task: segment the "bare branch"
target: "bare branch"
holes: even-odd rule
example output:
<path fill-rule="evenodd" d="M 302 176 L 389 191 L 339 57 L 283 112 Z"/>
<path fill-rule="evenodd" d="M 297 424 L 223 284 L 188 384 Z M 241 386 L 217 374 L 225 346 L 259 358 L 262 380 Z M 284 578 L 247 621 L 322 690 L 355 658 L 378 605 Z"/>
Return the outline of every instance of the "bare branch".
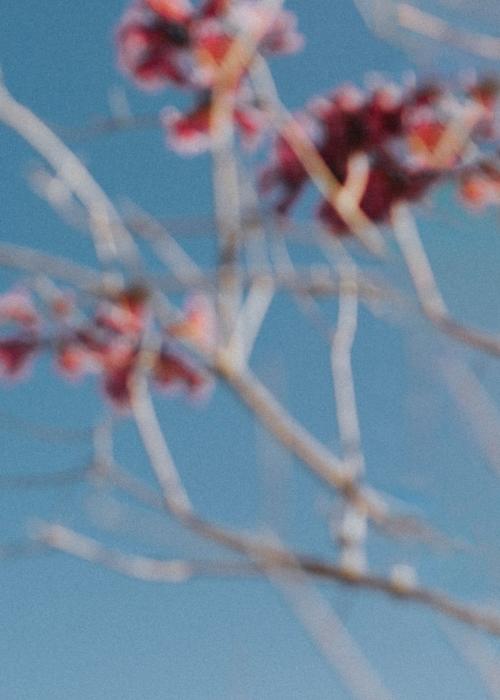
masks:
<path fill-rule="evenodd" d="M 77 264 L 66 258 L 52 255 L 30 248 L 2 242 L 0 246 L 0 266 L 7 267 L 37 274 L 41 271 L 50 276 L 73 285 L 85 291 L 95 292 L 103 287 L 103 279 L 101 274 L 91 268 Z"/>
<path fill-rule="evenodd" d="M 127 554 L 106 546 L 94 539 L 80 534 L 62 525 L 50 524 L 40 524 L 36 536 L 38 541 L 46 546 L 115 571 L 129 577 L 151 582 L 176 584 L 183 583 L 195 577 L 204 576 L 247 576 L 254 573 L 255 568 L 244 562 L 210 561 L 161 560 L 143 556 Z"/>
<path fill-rule="evenodd" d="M 286 109 L 279 99 L 270 71 L 264 59 L 260 58 L 253 63 L 251 75 L 257 89 L 262 95 L 265 102 L 268 106 L 275 126 L 279 133 L 288 143 L 304 167 L 312 181 L 323 196 L 337 210 L 352 232 L 369 251 L 376 255 L 382 255 L 385 251 L 385 241 L 373 222 L 362 211 L 357 200 L 357 195 L 352 193 L 350 189 L 345 189 L 335 177 L 302 127 Z"/>
<path fill-rule="evenodd" d="M 476 330 L 461 324 L 451 317 L 437 284 L 429 261 L 419 235 L 414 218 L 406 207 L 400 205 L 395 207 L 391 218 L 395 236 L 411 276 L 422 310 L 432 323 L 446 334 L 467 345 L 495 356 L 500 356 L 500 338 Z"/>
<path fill-rule="evenodd" d="M 81 467 L 77 468 L 70 468 L 44 473 L 34 473 L 12 474 L 0 473 L 0 490 L 15 489 L 50 488 L 69 485 L 83 481 L 89 477 L 92 472 L 92 467 Z"/>
<path fill-rule="evenodd" d="M 137 253 L 132 237 L 123 225 L 116 210 L 104 192 L 73 152 L 65 146 L 49 127 L 25 106 L 16 101 L 10 94 L 4 84 L 0 81 L 0 121 L 15 131 L 41 155 L 67 185 L 88 211 L 90 223 L 97 255 L 105 262 L 120 256 L 128 260 L 134 259 Z"/>
<path fill-rule="evenodd" d="M 451 645 L 462 660 L 469 664 L 472 668 L 476 670 L 492 700 L 500 700 L 500 668 L 498 655 L 492 647 L 484 639 L 480 639 L 469 631 L 455 629 L 449 624 L 444 623 L 440 625 L 445 632 Z"/>
<path fill-rule="evenodd" d="M 360 475 L 364 467 L 364 461 L 361 449 L 361 436 L 358 418 L 351 359 L 357 324 L 357 314 L 358 304 L 357 291 L 349 291 L 355 286 L 357 274 L 344 263 L 341 268 L 341 284 L 339 296 L 339 309 L 337 326 L 332 338 L 331 351 L 331 361 L 335 392 L 337 420 L 344 456 L 354 475 Z M 343 279 L 348 283 L 343 287 L 342 283 Z"/>
<path fill-rule="evenodd" d="M 430 13 L 423 11 L 411 4 L 401 2 L 396 4 L 397 19 L 400 25 L 404 28 L 428 37 L 440 43 L 452 45 L 460 49 L 487 59 L 496 60 L 500 59 L 500 39 L 497 37 L 480 34 L 456 28 L 444 20 Z"/>
<path fill-rule="evenodd" d="M 464 363 L 457 359 L 449 359 L 441 363 L 442 370 L 447 381 L 449 388 L 464 416 L 468 422 L 479 446 L 487 459 L 490 466 L 496 474 L 500 476 L 500 411 L 470 368 Z"/>
<path fill-rule="evenodd" d="M 270 580 L 282 594 L 297 618 L 316 645 L 327 662 L 338 674 L 354 698 L 358 700 L 391 700 L 392 695 L 385 687 L 378 675 L 364 655 L 326 598 L 312 585 L 297 561 L 297 569 L 293 575 L 284 575 L 282 571 L 266 568 Z"/>

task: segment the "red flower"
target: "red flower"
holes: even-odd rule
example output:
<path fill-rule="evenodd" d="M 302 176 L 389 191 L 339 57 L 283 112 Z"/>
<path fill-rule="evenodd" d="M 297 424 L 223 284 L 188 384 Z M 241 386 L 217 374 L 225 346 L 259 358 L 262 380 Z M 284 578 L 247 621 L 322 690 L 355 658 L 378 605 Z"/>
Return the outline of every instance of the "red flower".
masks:
<path fill-rule="evenodd" d="M 251 0 L 241 0 L 230 3 L 223 0 L 210 0 L 203 3 L 195 10 L 187 0 L 138 0 L 125 14 L 118 28 L 117 39 L 119 63 L 123 70 L 144 87 L 154 89 L 160 88 L 171 82 L 180 86 L 197 89 L 211 88 L 219 66 L 238 33 L 252 31 L 256 33 L 260 50 L 269 53 L 287 53 L 297 50 L 301 45 L 301 39 L 296 31 L 294 15 L 282 10 L 276 16 Z"/>
<path fill-rule="evenodd" d="M 212 17 L 217 17 L 223 15 L 227 12 L 228 7 L 231 0 L 205 0 L 201 6 L 200 13 L 202 16 L 207 18 Z"/>
<path fill-rule="evenodd" d="M 412 170 L 406 167 L 401 167 L 397 162 L 386 159 L 386 161 L 372 166 L 370 170 L 365 190 L 359 205 L 364 214 L 372 221 L 382 223 L 388 221 L 393 205 L 401 201 L 410 202 L 418 200 L 428 189 L 438 176 L 435 172 L 416 169 Z M 348 226 L 335 209 L 329 202 L 325 201 L 321 205 L 319 211 L 319 217 L 333 232 L 340 234 L 349 233 Z"/>
<path fill-rule="evenodd" d="M 15 379 L 19 378 L 27 372 L 36 352 L 38 345 L 37 341 L 33 338 L 25 339 L 13 337 L 0 340 L 0 377 Z"/>
<path fill-rule="evenodd" d="M 143 88 L 158 89 L 170 82 L 184 86 L 199 87 L 200 82 L 190 50 L 191 38 L 188 20 L 171 22 L 141 1 L 127 11 L 118 29 L 117 38 L 119 64 L 123 70 L 134 78 Z"/>
<path fill-rule="evenodd" d="M 62 374 L 71 379 L 77 378 L 89 372 L 98 371 L 98 364 L 96 360 L 96 355 L 90 351 L 82 344 L 73 339 L 61 340 L 57 345 L 56 355 L 55 359 L 57 368 Z"/>
<path fill-rule="evenodd" d="M 177 152 L 186 155 L 194 155 L 209 150 L 211 142 L 211 103 L 204 98 L 193 110 L 187 113 L 182 113 L 173 108 L 167 108 L 162 115 L 162 120 L 167 136 L 167 141 L 170 147 Z M 242 99 L 238 99 L 234 110 L 233 117 L 235 125 L 239 128 L 245 145 L 250 146 L 257 140 L 267 125 L 268 121 L 267 116 L 261 109 Z"/>
<path fill-rule="evenodd" d="M 259 188 L 262 193 L 268 194 L 274 191 L 279 192 L 273 207 L 280 214 L 286 214 L 299 196 L 308 179 L 308 175 L 304 166 L 284 136 L 278 136 L 274 145 L 272 162 L 261 173 L 259 179 Z M 319 140 L 318 123 L 308 114 L 304 113 L 296 115 L 296 121 L 314 144 Z"/>
<path fill-rule="evenodd" d="M 96 313 L 95 322 L 97 326 L 106 328 L 119 334 L 138 334 L 143 330 L 147 314 L 147 291 L 138 285 L 124 290 L 111 300 L 102 303 L 98 308 Z"/>
<path fill-rule="evenodd" d="M 173 108 L 168 108 L 163 112 L 162 119 L 163 125 L 166 131 L 168 143 L 171 148 L 179 153 L 193 155 L 200 153 L 209 149 L 210 145 L 210 105 L 206 104 L 201 104 L 192 111 L 186 114 L 181 113 Z"/>
<path fill-rule="evenodd" d="M 177 23 L 182 23 L 186 22 L 191 18 L 193 11 L 191 4 L 188 0 L 145 0 L 148 7 L 168 22 Z"/>
<path fill-rule="evenodd" d="M 185 389 L 189 394 L 194 395 L 200 394 L 208 385 L 206 376 L 192 366 L 183 358 L 167 350 L 162 350 L 158 355 L 154 364 L 153 371 L 153 378 L 157 386 L 163 390 L 172 391 L 180 389 Z"/>
<path fill-rule="evenodd" d="M 460 180 L 459 190 L 459 194 L 464 203 L 473 209 L 481 209 L 489 205 L 500 205 L 500 172 L 497 168 L 485 164 L 469 171 L 463 174 Z"/>
<path fill-rule="evenodd" d="M 359 207 L 369 219 L 376 223 L 383 223 L 388 219 L 392 205 L 400 201 L 417 202 L 432 185 L 445 177 L 454 177 L 454 168 L 465 158 L 466 146 L 459 140 L 439 154 L 441 139 L 448 134 L 448 126 L 456 117 L 461 104 L 438 85 L 428 85 L 421 88 L 413 88 L 403 92 L 392 86 L 382 86 L 366 95 L 351 86 L 342 87 L 326 97 L 315 99 L 297 118 L 317 151 L 338 182 L 342 185 L 346 182 L 351 156 L 362 153 L 368 158 L 369 170 L 365 189 L 360 198 Z M 275 207 L 278 213 L 285 214 L 294 202 L 309 178 L 301 161 L 282 135 L 276 139 L 271 164 L 261 173 L 260 188 L 263 192 L 279 191 Z M 319 209 L 319 217 L 336 233 L 347 233 L 349 228 L 331 204 L 324 202 Z M 494 187 L 491 181 L 487 196 L 483 185 L 481 198 L 492 198 Z M 481 135 L 479 121 L 470 135 L 475 138 Z M 470 105 L 465 100 L 462 106 L 465 114 Z"/>
<path fill-rule="evenodd" d="M 138 354 L 137 348 L 126 346 L 110 346 L 103 364 L 103 389 L 106 396 L 118 409 L 125 409 L 130 406 L 131 394 L 131 383 L 136 366 Z"/>

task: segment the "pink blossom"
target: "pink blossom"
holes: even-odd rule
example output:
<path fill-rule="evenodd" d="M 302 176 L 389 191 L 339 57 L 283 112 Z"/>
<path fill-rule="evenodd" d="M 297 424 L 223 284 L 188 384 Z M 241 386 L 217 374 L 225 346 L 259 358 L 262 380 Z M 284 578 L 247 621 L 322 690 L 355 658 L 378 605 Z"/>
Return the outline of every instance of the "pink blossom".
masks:
<path fill-rule="evenodd" d="M 38 321 L 38 315 L 31 298 L 27 291 L 20 289 L 15 289 L 0 295 L 0 323 L 6 323 L 10 322 L 18 324 L 25 327 L 32 327 L 37 325 Z"/>

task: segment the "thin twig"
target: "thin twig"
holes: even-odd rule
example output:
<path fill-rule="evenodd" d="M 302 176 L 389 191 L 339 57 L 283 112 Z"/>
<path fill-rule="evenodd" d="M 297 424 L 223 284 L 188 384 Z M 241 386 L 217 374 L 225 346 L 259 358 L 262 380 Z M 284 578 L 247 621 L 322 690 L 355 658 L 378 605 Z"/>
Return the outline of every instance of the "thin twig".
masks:
<path fill-rule="evenodd" d="M 200 576 L 214 576 L 218 577 L 231 576 L 248 576 L 255 572 L 255 567 L 245 562 L 223 561 L 172 560 L 166 561 L 138 555 L 127 554 L 115 549 L 108 547 L 94 539 L 83 535 L 61 525 L 47 524 L 38 525 L 36 537 L 39 542 L 49 547 L 115 571 L 126 576 L 150 582 L 178 584 Z"/>

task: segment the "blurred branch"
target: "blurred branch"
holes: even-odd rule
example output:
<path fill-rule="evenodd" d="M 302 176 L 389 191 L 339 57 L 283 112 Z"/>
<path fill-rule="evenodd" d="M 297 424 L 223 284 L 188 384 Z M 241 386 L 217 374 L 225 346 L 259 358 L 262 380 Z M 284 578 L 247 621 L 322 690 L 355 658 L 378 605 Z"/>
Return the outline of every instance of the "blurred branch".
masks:
<path fill-rule="evenodd" d="M 353 697 L 359 700 L 391 700 L 392 694 L 387 690 L 376 672 L 364 655 L 324 595 L 312 585 L 297 561 L 297 567 L 292 576 L 284 575 L 282 571 L 267 567 L 266 569 L 269 579 L 282 594 L 293 612 L 319 650 L 326 661 L 338 674 Z"/>
<path fill-rule="evenodd" d="M 153 128 L 158 128 L 161 123 L 160 115 L 156 112 L 147 114 L 101 117 L 90 120 L 88 124 L 84 126 L 72 127 L 59 127 L 55 129 L 63 138 L 74 143 L 79 143 L 88 141 L 98 137 L 105 136 L 120 132 Z"/>
<path fill-rule="evenodd" d="M 465 344 L 494 356 L 500 356 L 500 338 L 468 327 L 455 320 L 450 314 L 437 284 L 428 258 L 421 241 L 415 221 L 409 210 L 403 204 L 394 208 L 392 216 L 392 224 L 395 236 L 412 279 L 422 310 L 432 323 L 446 334 Z"/>
<path fill-rule="evenodd" d="M 115 571 L 126 576 L 150 582 L 173 583 L 183 583 L 195 577 L 204 576 L 239 576 L 252 574 L 256 568 L 244 562 L 174 560 L 166 561 L 143 556 L 127 554 L 106 546 L 94 539 L 82 535 L 62 525 L 50 524 L 40 524 L 37 529 L 36 539 L 46 546 Z"/>
<path fill-rule="evenodd" d="M 500 659 L 497 652 L 484 640 L 478 638 L 471 633 L 464 630 L 456 630 L 449 624 L 442 623 L 440 626 L 445 632 L 452 647 L 462 660 L 477 672 L 485 688 L 492 700 L 500 700 Z"/>
<path fill-rule="evenodd" d="M 486 391 L 479 380 L 468 366 L 459 359 L 449 359 L 441 363 L 441 368 L 450 390 L 462 414 L 466 419 L 479 446 L 490 466 L 496 474 L 500 476 L 500 411 Z"/>
<path fill-rule="evenodd" d="M 81 467 L 79 468 L 71 468 L 45 473 L 36 473 L 10 474 L 0 473 L 0 490 L 15 489 L 49 488 L 73 484 L 84 481 L 92 474 L 92 467 Z"/>
<path fill-rule="evenodd" d="M 105 263 L 120 256 L 127 260 L 135 259 L 137 252 L 132 238 L 122 223 L 116 210 L 102 189 L 77 157 L 55 134 L 52 130 L 29 109 L 14 99 L 0 79 L 0 121 L 20 135 L 28 143 L 46 160 L 58 175 L 68 186 L 89 213 L 89 222 L 97 254 Z"/>
<path fill-rule="evenodd" d="M 103 287 L 103 278 L 101 274 L 93 269 L 73 262 L 69 259 L 39 251 L 35 249 L 2 242 L 0 246 L 0 266 L 16 269 L 35 274 L 44 273 L 50 276 L 73 285 L 84 291 L 95 292 Z"/>
<path fill-rule="evenodd" d="M 401 27 L 422 35 L 444 44 L 448 44 L 465 51 L 491 60 L 500 60 L 500 38 L 468 31 L 454 26 L 433 14 L 426 12 L 408 3 L 396 3 L 397 19 Z"/>
<path fill-rule="evenodd" d="M 339 306 L 337 326 L 332 338 L 330 357 L 334 382 L 335 398 L 337 421 L 344 458 L 357 477 L 362 473 L 364 466 L 364 460 L 361 448 L 361 437 L 357 409 L 351 358 L 353 345 L 357 327 L 358 299 L 356 285 L 357 272 L 345 263 L 340 267 L 340 281 Z"/>

